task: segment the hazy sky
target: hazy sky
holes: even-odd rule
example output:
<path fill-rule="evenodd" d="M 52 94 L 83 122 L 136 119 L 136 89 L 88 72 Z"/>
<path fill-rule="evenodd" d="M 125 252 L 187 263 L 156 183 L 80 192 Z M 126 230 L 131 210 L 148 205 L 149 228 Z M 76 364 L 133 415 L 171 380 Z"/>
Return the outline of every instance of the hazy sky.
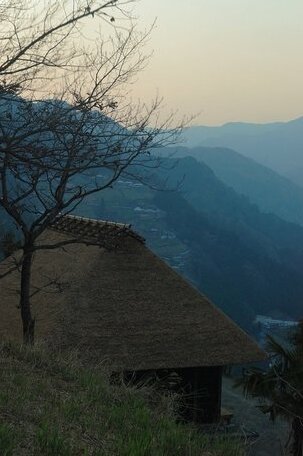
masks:
<path fill-rule="evenodd" d="M 195 124 L 216 124 L 239 120 L 244 121 L 265 122 L 273 120 L 286 120 L 303 115 L 303 0 L 140 0 L 136 5 L 134 11 L 140 19 L 140 26 L 147 26 L 157 17 L 157 23 L 148 46 L 154 49 L 154 55 L 146 70 L 141 74 L 136 86 L 136 94 L 143 99 L 151 99 L 157 92 L 165 98 L 166 106 L 185 114 L 200 113 Z"/>

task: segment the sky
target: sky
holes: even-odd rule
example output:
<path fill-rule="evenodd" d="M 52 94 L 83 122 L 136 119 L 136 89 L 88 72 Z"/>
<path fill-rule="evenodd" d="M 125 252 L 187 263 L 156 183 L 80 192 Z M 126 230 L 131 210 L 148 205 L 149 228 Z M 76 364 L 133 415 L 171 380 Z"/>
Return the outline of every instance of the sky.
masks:
<path fill-rule="evenodd" d="M 153 49 L 153 55 L 147 67 L 138 77 L 134 87 L 136 95 L 143 100 L 150 100 L 158 94 L 164 98 L 164 110 L 171 111 L 178 110 L 179 114 L 195 115 L 194 124 L 217 125 L 232 121 L 242 121 L 262 123 L 279 120 L 289 120 L 303 115 L 303 0 L 140 0 L 133 6 L 140 28 L 148 27 L 156 18 L 156 23 L 149 42 L 146 51 Z"/>

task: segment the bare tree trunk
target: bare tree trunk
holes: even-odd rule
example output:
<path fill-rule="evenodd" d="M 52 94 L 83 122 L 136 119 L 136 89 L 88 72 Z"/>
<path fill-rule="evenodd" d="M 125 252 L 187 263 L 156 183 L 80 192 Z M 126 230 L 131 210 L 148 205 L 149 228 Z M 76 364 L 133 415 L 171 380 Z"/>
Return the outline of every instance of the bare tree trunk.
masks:
<path fill-rule="evenodd" d="M 295 456 L 303 456 L 303 419 L 297 417 L 295 418 L 294 418 L 292 423 L 293 437 L 293 445 L 292 454 Z"/>
<path fill-rule="evenodd" d="M 24 253 L 22 266 L 21 273 L 21 282 L 20 303 L 21 315 L 23 326 L 23 342 L 26 344 L 34 344 L 34 339 L 35 319 L 32 318 L 31 310 L 30 297 L 31 268 L 32 266 L 33 252 L 32 248 L 25 247 L 23 251 Z"/>

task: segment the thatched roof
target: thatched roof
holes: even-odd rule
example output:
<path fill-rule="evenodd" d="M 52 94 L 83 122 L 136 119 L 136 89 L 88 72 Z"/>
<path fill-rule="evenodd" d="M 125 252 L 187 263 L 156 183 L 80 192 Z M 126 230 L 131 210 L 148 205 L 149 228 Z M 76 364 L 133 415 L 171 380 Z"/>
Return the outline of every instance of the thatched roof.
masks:
<path fill-rule="evenodd" d="M 233 322 L 219 310 L 205 297 L 145 246 L 144 240 L 127 226 L 76 218 L 68 216 L 44 234 L 40 244 L 50 244 L 77 239 L 85 242 L 71 244 L 55 250 L 40 250 L 35 255 L 32 279 L 33 291 L 32 303 L 37 322 L 36 327 L 37 337 L 68 347 L 78 347 L 86 353 L 90 353 L 120 369 L 148 369 L 226 365 L 250 362 L 264 359 L 264 354 L 252 340 Z M 19 273 L 15 270 L 0 280 L 1 297 L 0 306 L 0 337 L 21 337 L 21 325 L 19 320 L 18 297 Z M 0 266 L 0 276 L 13 266 L 13 258 L 9 257 Z M 114 238 L 119 239 L 109 251 L 104 249 L 107 233 L 111 248 Z"/>

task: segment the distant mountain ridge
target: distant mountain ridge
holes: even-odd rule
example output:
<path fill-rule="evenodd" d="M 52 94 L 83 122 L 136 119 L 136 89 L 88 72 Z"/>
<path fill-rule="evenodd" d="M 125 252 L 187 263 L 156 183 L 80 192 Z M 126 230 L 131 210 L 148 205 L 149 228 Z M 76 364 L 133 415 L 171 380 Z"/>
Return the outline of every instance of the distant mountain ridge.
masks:
<path fill-rule="evenodd" d="M 176 157 L 183 157 L 190 156 L 210 167 L 221 181 L 234 189 L 237 193 L 242 194 L 248 197 L 252 203 L 257 204 L 262 211 L 268 213 L 273 213 L 286 220 L 297 224 L 303 225 L 303 188 L 297 185 L 285 177 L 262 165 L 251 159 L 246 157 L 231 149 L 215 147 L 204 147 L 200 146 L 195 148 L 177 147 L 171 149 Z"/>
<path fill-rule="evenodd" d="M 303 116 L 288 122 L 277 122 L 265 124 L 236 123 L 230 123 L 217 127 L 196 126 L 187 128 L 184 133 L 185 145 L 189 147 L 205 146 L 230 148 L 262 164 L 287 177 L 297 184 L 303 186 Z"/>

